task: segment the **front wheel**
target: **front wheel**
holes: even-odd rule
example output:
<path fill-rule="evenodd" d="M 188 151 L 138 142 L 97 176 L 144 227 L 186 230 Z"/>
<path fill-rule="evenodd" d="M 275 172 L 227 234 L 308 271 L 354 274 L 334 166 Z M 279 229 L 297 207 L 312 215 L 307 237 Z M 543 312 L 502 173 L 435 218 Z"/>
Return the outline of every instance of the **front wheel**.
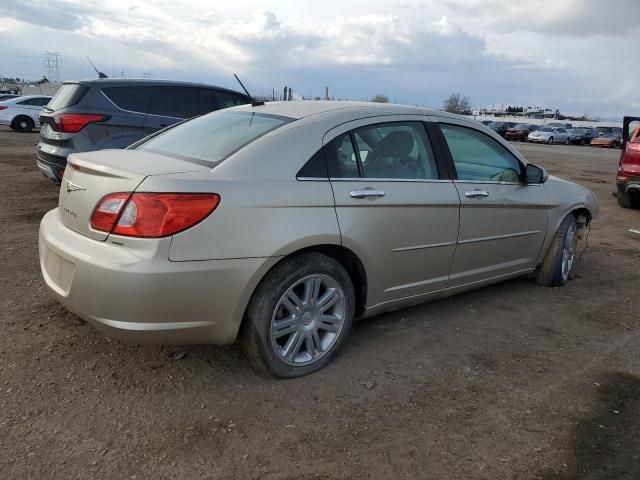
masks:
<path fill-rule="evenodd" d="M 541 285 L 556 287 L 565 285 L 569 280 L 571 276 L 575 262 L 575 256 L 577 244 L 577 223 L 574 216 L 571 214 L 564 219 L 555 235 L 543 262 L 538 268 L 534 274 L 534 280 Z"/>
<path fill-rule="evenodd" d="M 553 137 L 551 137 L 549 138 L 547 143 L 549 144 L 553 144 L 553 139 L 554 141 Z"/>
<path fill-rule="evenodd" d="M 282 378 L 302 376 L 320 369 L 329 363 L 346 340 L 350 332 L 355 310 L 355 298 L 354 287 L 348 274 L 340 264 L 331 258 L 316 252 L 311 252 L 286 259 L 269 273 L 255 291 L 247 311 L 242 339 L 243 348 L 252 365 L 260 372 Z"/>
<path fill-rule="evenodd" d="M 565 145 L 569 145 L 571 142 L 570 138 L 566 138 L 564 143 Z"/>

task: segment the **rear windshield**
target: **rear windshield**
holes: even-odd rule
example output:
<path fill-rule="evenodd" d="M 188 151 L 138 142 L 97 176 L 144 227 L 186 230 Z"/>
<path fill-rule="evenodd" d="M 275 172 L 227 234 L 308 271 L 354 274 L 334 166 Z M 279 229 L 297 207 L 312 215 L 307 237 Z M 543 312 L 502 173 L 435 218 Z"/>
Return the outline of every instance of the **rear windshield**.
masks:
<path fill-rule="evenodd" d="M 54 111 L 74 105 L 78 103 L 89 89 L 87 86 L 78 84 L 64 84 L 58 91 L 51 100 L 47 104 L 47 110 Z"/>
<path fill-rule="evenodd" d="M 259 137 L 291 121 L 288 117 L 259 113 L 231 111 L 221 110 L 189 121 L 181 124 L 149 139 L 135 148 L 139 149 L 172 156 L 202 164 L 212 165 L 222 160 Z"/>

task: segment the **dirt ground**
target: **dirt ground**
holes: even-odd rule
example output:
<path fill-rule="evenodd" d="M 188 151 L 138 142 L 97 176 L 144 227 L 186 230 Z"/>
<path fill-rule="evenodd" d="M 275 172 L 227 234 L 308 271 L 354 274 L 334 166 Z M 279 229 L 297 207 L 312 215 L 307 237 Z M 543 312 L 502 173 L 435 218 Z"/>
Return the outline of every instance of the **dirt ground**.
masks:
<path fill-rule="evenodd" d="M 601 217 L 593 223 L 588 249 L 580 258 L 574 279 L 564 288 L 550 289 L 519 279 L 357 323 L 346 349 L 333 364 L 316 374 L 289 381 L 268 380 L 252 373 L 238 348 L 132 346 L 109 339 L 59 306 L 43 283 L 38 266 L 37 233 L 40 217 L 57 204 L 57 188 L 36 170 L 34 150 L 39 134 L 18 134 L 0 126 L 0 479 L 149 479 L 172 478 L 304 479 L 399 478 L 448 479 L 640 479 L 640 311 L 638 307 L 640 274 L 640 242 L 626 236 L 626 228 L 640 225 L 640 212 L 620 209 L 611 195 L 619 152 L 586 147 L 516 144 L 528 158 L 559 175 L 592 188 L 601 200 Z"/>

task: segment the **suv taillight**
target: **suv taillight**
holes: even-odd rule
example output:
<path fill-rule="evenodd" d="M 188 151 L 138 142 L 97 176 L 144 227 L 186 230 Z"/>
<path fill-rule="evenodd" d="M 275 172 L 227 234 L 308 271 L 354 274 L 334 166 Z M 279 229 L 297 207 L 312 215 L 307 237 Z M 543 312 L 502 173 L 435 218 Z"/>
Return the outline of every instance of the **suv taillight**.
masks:
<path fill-rule="evenodd" d="M 156 238 L 172 235 L 187 229 L 197 224 L 213 212 L 220 202 L 220 196 L 212 193 L 161 193 L 141 192 L 137 193 L 121 192 L 111 194 L 102 198 L 94 210 L 91 220 L 91 227 L 96 230 L 125 236 L 149 238 Z"/>
<path fill-rule="evenodd" d="M 54 118 L 58 131 L 65 133 L 76 133 L 83 129 L 87 124 L 106 120 L 108 117 L 104 115 L 96 114 L 80 114 L 71 113 L 65 114 L 56 115 Z"/>

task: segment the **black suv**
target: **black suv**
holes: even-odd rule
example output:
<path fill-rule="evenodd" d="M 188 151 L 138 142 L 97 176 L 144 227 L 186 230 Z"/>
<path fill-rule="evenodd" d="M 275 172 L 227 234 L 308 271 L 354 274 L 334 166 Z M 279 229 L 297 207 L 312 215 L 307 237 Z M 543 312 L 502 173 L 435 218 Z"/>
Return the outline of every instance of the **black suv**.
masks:
<path fill-rule="evenodd" d="M 69 153 L 124 148 L 152 133 L 186 119 L 236 105 L 250 103 L 249 97 L 239 92 L 212 86 L 185 82 L 132 79 L 99 79 L 84 81 L 66 81 L 61 88 L 40 114 L 41 138 L 37 148 L 37 166 L 43 174 L 57 183 L 61 181 Z"/>

